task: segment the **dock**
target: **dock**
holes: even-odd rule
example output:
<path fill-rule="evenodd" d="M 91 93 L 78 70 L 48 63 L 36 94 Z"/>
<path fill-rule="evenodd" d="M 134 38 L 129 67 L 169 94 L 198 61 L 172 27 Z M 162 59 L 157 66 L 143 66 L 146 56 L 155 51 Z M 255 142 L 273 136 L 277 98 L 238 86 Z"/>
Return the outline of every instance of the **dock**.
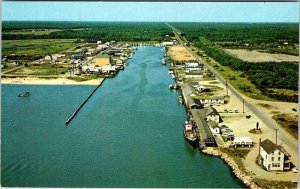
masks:
<path fill-rule="evenodd" d="M 67 120 L 65 123 L 66 127 L 68 125 L 80 110 L 84 105 L 91 97 L 95 92 L 102 84 L 105 80 L 105 77 L 103 81 L 100 81 L 102 82 L 95 87 L 95 88 L 87 97 L 80 105 Z"/>

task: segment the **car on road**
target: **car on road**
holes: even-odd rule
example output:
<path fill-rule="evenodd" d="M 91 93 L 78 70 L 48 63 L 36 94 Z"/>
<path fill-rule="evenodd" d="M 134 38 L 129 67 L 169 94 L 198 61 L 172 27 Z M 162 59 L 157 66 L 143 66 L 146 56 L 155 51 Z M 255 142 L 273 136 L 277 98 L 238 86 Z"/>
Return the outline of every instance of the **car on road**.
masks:
<path fill-rule="evenodd" d="M 293 169 L 292 167 L 292 171 L 295 173 L 298 173 L 298 169 L 295 167 Z"/>
<path fill-rule="evenodd" d="M 233 110 L 229 110 L 229 113 L 233 113 Z"/>
<path fill-rule="evenodd" d="M 236 113 L 239 113 L 239 111 L 237 110 L 233 111 Z"/>

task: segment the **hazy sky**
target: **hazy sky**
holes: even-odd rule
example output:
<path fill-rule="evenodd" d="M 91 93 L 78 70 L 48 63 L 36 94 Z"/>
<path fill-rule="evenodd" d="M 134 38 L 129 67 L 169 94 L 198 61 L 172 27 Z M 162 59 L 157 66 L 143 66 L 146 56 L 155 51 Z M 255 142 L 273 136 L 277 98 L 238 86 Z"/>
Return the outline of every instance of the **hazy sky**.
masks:
<path fill-rule="evenodd" d="M 206 3 L 202 2 L 193 3 L 189 2 L 184 3 L 180 2 L 164 3 L 138 2 L 140 3 L 126 2 L 118 2 L 114 3 L 108 2 L 2 2 L 2 20 L 19 20 L 32 21 L 36 20 L 59 21 L 174 21 L 209 22 L 298 22 L 299 18 L 299 2 L 263 3 L 264 2 L 252 3 L 214 2 L 210 2 Z"/>

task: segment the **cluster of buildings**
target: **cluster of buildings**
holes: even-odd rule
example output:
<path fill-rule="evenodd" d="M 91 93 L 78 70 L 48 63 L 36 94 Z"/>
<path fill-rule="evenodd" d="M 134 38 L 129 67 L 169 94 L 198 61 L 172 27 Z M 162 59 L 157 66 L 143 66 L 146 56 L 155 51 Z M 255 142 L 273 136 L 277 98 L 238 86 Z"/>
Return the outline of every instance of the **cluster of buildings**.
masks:
<path fill-rule="evenodd" d="M 51 56 L 49 54 L 43 59 L 48 62 L 57 62 L 63 58 L 65 59 L 60 63 L 70 63 L 72 66 L 72 72 L 77 75 L 86 74 L 103 74 L 107 76 L 114 76 L 118 71 L 123 69 L 126 65 L 126 61 L 131 58 L 135 48 L 130 46 L 129 44 L 118 44 L 114 41 L 103 43 L 101 41 L 97 41 L 96 48 L 86 47 L 82 48 L 78 48 L 73 51 L 66 51 L 65 54 L 55 54 Z M 67 61 L 65 57 L 69 57 Z"/>
<path fill-rule="evenodd" d="M 248 136 L 234 136 L 234 132 L 224 124 L 222 118 L 218 112 L 212 105 L 224 104 L 225 102 L 224 96 L 202 95 L 206 92 L 210 92 L 209 88 L 206 87 L 194 82 L 182 82 L 178 81 L 181 87 L 182 99 L 188 112 L 190 122 L 196 127 L 199 139 L 199 147 L 202 148 L 206 146 L 219 146 L 219 141 L 220 137 L 224 141 L 230 141 L 230 146 L 235 147 L 250 147 L 254 145 L 252 139 Z M 289 153 L 281 146 L 274 143 L 271 140 L 267 139 L 263 141 L 259 141 L 259 145 L 258 164 L 264 169 L 268 171 L 289 171 L 293 166 L 290 159 L 291 157 Z M 198 65 L 198 63 L 186 63 L 181 65 L 181 69 L 185 69 L 185 73 L 195 72 L 204 70 L 203 65 Z"/>

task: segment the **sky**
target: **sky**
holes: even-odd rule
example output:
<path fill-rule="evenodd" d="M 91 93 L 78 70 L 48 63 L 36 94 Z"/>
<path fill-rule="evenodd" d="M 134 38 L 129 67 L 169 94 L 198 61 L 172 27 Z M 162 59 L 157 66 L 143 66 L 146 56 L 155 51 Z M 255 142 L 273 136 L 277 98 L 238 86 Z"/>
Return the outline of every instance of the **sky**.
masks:
<path fill-rule="evenodd" d="M 178 2 L 138 2 L 63 2 L 2 2 L 2 21 L 9 21 L 13 20 L 18 21 L 136 21 L 181 22 L 299 22 L 299 3 L 297 2 L 238 2 Z"/>

